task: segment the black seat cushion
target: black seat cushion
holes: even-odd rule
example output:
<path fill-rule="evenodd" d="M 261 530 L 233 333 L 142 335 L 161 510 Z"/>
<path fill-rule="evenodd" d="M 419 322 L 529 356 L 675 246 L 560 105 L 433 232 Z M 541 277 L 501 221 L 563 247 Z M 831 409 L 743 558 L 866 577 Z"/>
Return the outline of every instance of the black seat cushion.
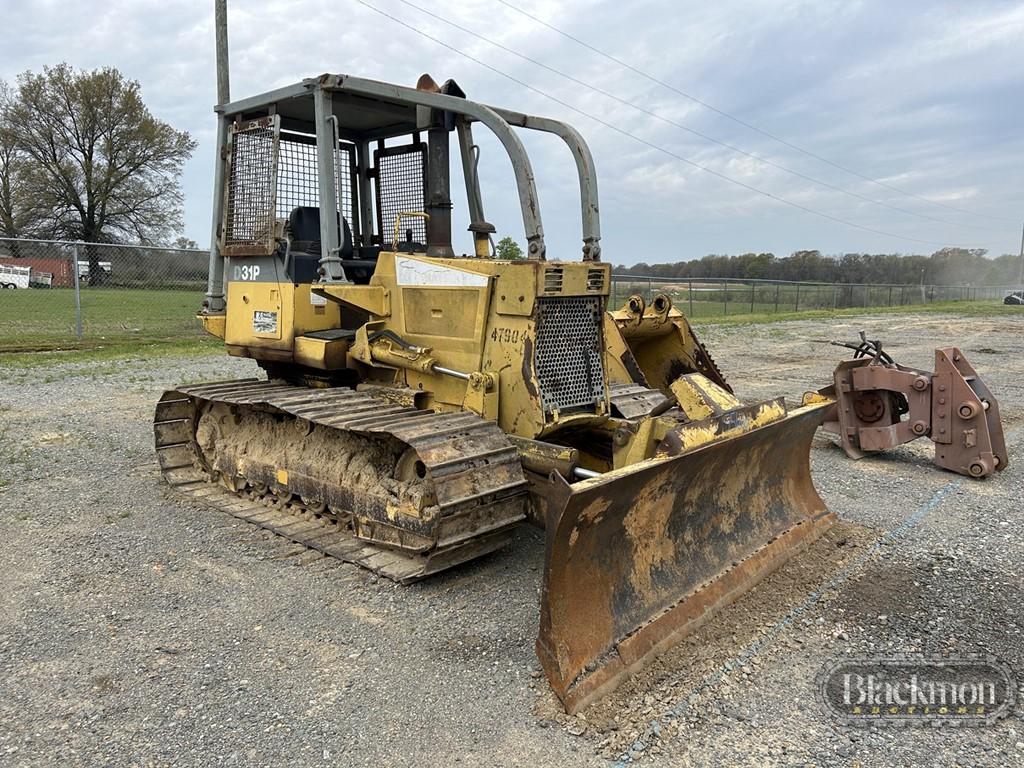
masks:
<path fill-rule="evenodd" d="M 291 249 L 286 271 L 292 282 L 296 284 L 316 282 L 319 278 L 319 264 L 322 253 L 320 237 L 320 208 L 307 206 L 294 208 L 289 216 L 288 227 L 291 239 Z M 367 284 L 374 272 L 381 247 L 375 246 L 355 248 L 350 227 L 346 219 L 342 216 L 343 243 L 340 256 L 347 278 L 358 284 Z"/>
<path fill-rule="evenodd" d="M 293 250 L 321 254 L 320 229 L 320 208 L 311 206 L 295 207 L 289 215 L 288 224 Z M 343 260 L 353 256 L 353 240 L 350 226 L 346 219 L 339 214 L 339 219 L 342 229 L 342 244 L 340 256 Z"/>

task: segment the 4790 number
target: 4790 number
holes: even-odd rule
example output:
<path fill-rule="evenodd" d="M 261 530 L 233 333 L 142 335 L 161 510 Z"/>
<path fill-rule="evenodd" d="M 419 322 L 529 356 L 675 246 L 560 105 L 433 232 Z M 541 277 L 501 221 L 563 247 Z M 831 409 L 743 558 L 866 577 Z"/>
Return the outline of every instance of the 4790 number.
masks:
<path fill-rule="evenodd" d="M 491 337 L 492 341 L 501 343 L 514 344 L 518 343 L 521 337 L 525 338 L 527 332 L 514 329 L 499 327 L 492 330 Z"/>

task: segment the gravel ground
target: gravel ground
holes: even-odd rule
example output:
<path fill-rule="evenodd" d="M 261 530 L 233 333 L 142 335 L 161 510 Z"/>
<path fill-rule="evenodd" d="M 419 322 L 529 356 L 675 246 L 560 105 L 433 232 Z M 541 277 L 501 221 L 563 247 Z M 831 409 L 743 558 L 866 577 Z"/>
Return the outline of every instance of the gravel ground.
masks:
<path fill-rule="evenodd" d="M 1022 474 L 1018 460 L 996 478 L 974 483 L 932 467 L 929 444 L 920 442 L 882 457 L 850 462 L 827 438 L 817 437 L 811 454 L 815 480 L 824 499 L 843 519 L 827 536 L 603 702 L 573 719 L 562 714 L 540 675 L 534 653 L 543 533 L 523 527 L 507 551 L 412 587 L 398 587 L 347 564 L 320 559 L 223 514 L 186 505 L 165 494 L 151 458 L 150 416 L 158 393 L 175 383 L 256 375 L 249 361 L 213 356 L 54 364 L 28 370 L 0 365 L 0 703 L 0 765 L 145 765 L 606 765 L 626 754 L 646 765 L 1007 765 L 1024 763 L 1024 728 L 1016 716 L 984 729 L 850 728 L 834 724 L 814 697 L 814 679 L 825 662 L 845 654 L 909 651 L 993 654 L 1024 671 L 1024 643 L 1021 638 Z M 798 395 L 825 382 L 841 352 L 815 340 L 852 337 L 862 327 L 886 339 L 900 363 L 931 368 L 933 348 L 955 338 L 1000 399 L 1012 458 L 1024 443 L 1024 319 L 944 318 L 931 315 L 884 315 L 832 321 L 698 329 L 741 396 Z M 941 492 L 945 494 L 918 522 L 873 550 L 873 543 Z M 818 592 L 837 573 L 844 581 Z"/>

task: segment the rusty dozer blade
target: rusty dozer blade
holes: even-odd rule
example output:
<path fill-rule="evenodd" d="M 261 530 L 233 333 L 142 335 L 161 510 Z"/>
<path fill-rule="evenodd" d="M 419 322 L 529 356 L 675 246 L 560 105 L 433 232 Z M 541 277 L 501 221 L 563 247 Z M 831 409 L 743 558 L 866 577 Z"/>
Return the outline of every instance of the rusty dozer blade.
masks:
<path fill-rule="evenodd" d="M 780 420 L 669 458 L 647 460 L 571 486 L 555 474 L 547 524 L 544 584 L 537 652 L 550 683 L 570 714 L 614 689 L 621 681 L 703 622 L 709 615 L 735 599 L 797 551 L 820 535 L 836 518 L 823 504 L 810 479 L 809 446 L 828 405 L 814 405 L 797 408 Z"/>

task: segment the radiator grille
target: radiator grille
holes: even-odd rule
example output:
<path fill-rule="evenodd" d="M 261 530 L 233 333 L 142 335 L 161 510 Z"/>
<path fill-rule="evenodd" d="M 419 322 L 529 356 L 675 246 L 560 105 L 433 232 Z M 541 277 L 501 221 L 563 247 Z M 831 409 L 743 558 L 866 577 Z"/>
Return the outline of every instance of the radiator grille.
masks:
<path fill-rule="evenodd" d="M 602 350 L 601 313 L 600 297 L 580 297 L 558 298 L 537 298 L 537 340 L 535 356 L 536 371 L 540 384 L 540 393 L 545 413 L 589 406 L 604 399 L 604 376 Z"/>

